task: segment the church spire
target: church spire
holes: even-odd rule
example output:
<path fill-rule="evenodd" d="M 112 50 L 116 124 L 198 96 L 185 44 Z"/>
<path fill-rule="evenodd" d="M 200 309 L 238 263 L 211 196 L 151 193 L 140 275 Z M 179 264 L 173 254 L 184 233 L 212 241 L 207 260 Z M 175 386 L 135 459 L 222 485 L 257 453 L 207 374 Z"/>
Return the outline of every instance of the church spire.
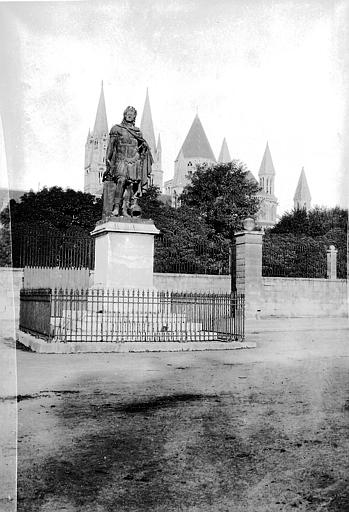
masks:
<path fill-rule="evenodd" d="M 96 117 L 93 132 L 94 137 L 100 137 L 104 134 L 108 134 L 108 127 L 106 111 L 104 93 L 103 84 L 102 80 L 101 91 L 97 110 Z"/>
<path fill-rule="evenodd" d="M 259 173 L 258 173 L 260 177 L 263 176 L 273 176 L 275 175 L 275 171 L 269 147 L 268 142 L 267 142 L 265 150 L 262 161 L 260 166 Z"/>
<path fill-rule="evenodd" d="M 266 146 L 258 174 L 259 178 L 260 185 L 264 193 L 268 195 L 274 195 L 274 187 L 275 171 L 270 151 L 269 146 L 267 141 Z"/>
<path fill-rule="evenodd" d="M 294 198 L 294 209 L 300 209 L 304 208 L 308 210 L 311 208 L 311 196 L 304 169 L 304 166 L 302 168 L 295 193 Z"/>
<path fill-rule="evenodd" d="M 231 157 L 230 154 L 226 140 L 226 138 L 224 138 L 222 144 L 222 145 L 218 159 L 218 162 L 221 163 L 227 163 L 231 161 Z"/>
<path fill-rule="evenodd" d="M 151 149 L 152 154 L 154 157 L 156 150 L 156 144 L 151 111 L 150 104 L 148 88 L 147 87 L 146 93 L 146 97 L 142 115 L 140 127 L 143 136 L 148 143 Z"/>

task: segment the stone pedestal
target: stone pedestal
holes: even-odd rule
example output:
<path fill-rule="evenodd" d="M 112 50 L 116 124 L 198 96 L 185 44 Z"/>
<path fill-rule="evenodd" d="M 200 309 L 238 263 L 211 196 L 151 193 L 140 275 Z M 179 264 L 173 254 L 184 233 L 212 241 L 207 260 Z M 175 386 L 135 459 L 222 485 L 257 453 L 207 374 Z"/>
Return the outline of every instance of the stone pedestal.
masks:
<path fill-rule="evenodd" d="M 159 233 L 154 224 L 151 220 L 116 217 L 105 222 L 97 224 L 91 235 L 95 237 L 95 261 L 94 288 L 134 289 L 145 290 L 153 289 L 154 236 Z"/>

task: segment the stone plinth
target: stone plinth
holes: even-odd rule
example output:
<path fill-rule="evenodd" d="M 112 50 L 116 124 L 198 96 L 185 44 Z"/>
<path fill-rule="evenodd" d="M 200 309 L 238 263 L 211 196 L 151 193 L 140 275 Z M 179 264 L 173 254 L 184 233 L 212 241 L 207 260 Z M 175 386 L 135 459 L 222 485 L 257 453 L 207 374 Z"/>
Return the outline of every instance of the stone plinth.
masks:
<path fill-rule="evenodd" d="M 120 217 L 116 217 L 104 222 L 98 223 L 91 235 L 95 237 L 95 267 L 94 288 L 143 289 L 153 289 L 154 236 L 159 233 L 152 220 L 136 219 L 127 219 Z"/>

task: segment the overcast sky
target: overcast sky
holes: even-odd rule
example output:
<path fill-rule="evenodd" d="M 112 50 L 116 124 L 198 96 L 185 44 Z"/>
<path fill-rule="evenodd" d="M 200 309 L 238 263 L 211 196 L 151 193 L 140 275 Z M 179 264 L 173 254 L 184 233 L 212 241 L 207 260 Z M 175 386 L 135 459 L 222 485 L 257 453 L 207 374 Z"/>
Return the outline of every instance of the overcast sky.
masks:
<path fill-rule="evenodd" d="M 10 187 L 25 189 L 56 185 L 83 189 L 84 147 L 89 127 L 93 127 L 102 79 L 104 86 L 109 127 L 121 120 L 124 107 L 130 104 L 138 108 L 138 126 L 148 86 L 156 136 L 161 133 L 165 181 L 173 176 L 174 161 L 197 110 L 216 157 L 225 136 L 232 157 L 243 161 L 256 176 L 268 140 L 276 172 L 275 192 L 279 200 L 279 212 L 293 208 L 293 197 L 302 166 L 304 166 L 314 204 L 332 206 L 345 203 L 348 194 L 345 172 L 347 165 L 345 149 L 349 123 L 345 102 L 348 95 L 347 38 L 348 12 L 345 1 L 327 0 L 305 1 L 241 0 L 141 0 L 117 0 L 113 2 L 21 2 L 0 3 L 1 112 L 5 136 Z M 1 184 L 6 182 L 3 174 Z"/>

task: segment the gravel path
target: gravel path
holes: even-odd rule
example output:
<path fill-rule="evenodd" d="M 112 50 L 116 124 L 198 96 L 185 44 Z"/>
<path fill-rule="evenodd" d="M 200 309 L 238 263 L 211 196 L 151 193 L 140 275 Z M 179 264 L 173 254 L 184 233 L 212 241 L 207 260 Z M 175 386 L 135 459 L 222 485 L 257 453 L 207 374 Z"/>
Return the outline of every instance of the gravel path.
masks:
<path fill-rule="evenodd" d="M 254 350 L 188 353 L 40 355 L 17 350 L 18 383 L 18 511 L 48 512 L 183 511 L 324 511 L 349 512 L 349 435 L 349 331 L 342 321 L 304 323 L 299 330 L 288 331 L 290 322 L 265 324 L 261 334 L 258 325 L 248 337 L 259 344 Z"/>

